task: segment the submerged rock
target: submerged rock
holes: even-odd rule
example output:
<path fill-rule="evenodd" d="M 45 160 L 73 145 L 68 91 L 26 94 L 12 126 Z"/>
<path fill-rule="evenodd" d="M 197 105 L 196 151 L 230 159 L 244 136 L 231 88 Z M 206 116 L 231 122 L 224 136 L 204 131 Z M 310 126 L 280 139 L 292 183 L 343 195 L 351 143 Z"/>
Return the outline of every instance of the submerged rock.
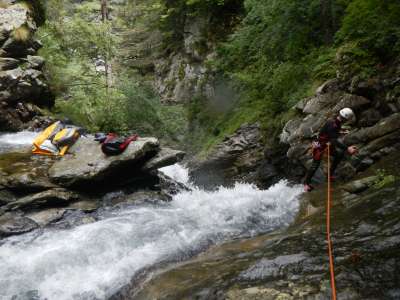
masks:
<path fill-rule="evenodd" d="M 0 217 L 0 238 L 7 237 L 7 236 L 21 234 L 32 231 L 38 227 L 38 224 L 32 220 L 26 217 L 23 217 L 19 215 L 11 213 L 8 213 L 1 216 Z"/>
<path fill-rule="evenodd" d="M 39 225 L 39 226 L 44 227 L 48 225 L 61 219 L 66 211 L 66 209 L 62 208 L 51 208 L 42 211 L 30 213 L 26 215 L 26 217 L 32 220 Z"/>
<path fill-rule="evenodd" d="M 90 200 L 84 200 L 80 201 L 74 202 L 67 206 L 67 209 L 77 210 L 85 212 L 92 212 L 96 210 L 100 207 L 100 203 L 98 201 Z"/>
<path fill-rule="evenodd" d="M 247 299 L 330 299 L 329 266 L 325 230 L 325 214 L 320 212 L 310 215 L 306 205 L 295 223 L 285 231 L 263 235 L 245 240 L 239 240 L 214 247 L 185 263 L 167 267 L 145 282 L 140 288 L 132 284 L 132 293 L 127 292 L 114 299 L 131 299 L 129 295 L 135 295 L 135 299 Z M 341 205 L 348 199 L 339 192 L 335 194 L 335 204 L 332 208 L 332 236 L 334 251 L 335 270 L 338 299 L 397 299 L 399 280 L 395 270 L 400 266 L 400 237 L 399 233 L 400 225 L 400 191 L 398 182 L 381 189 L 368 189 L 354 198 L 349 205 Z M 303 200 L 307 204 L 312 193 L 304 195 Z"/>
<path fill-rule="evenodd" d="M 54 161 L 51 157 L 42 157 L 34 156 L 28 152 L 17 152 L 15 153 L 6 153 L 0 155 L 0 172 L 3 174 L 0 177 L 0 185 L 1 185 L 8 190 L 15 192 L 20 195 L 42 191 L 58 187 L 53 183 L 51 183 L 47 175 L 48 169 Z"/>

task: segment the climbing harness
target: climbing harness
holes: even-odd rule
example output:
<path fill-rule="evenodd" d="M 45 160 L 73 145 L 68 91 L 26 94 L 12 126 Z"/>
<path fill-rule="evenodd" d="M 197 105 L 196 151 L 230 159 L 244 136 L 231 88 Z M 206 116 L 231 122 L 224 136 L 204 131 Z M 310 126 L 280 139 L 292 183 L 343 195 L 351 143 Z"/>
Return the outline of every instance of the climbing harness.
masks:
<path fill-rule="evenodd" d="M 329 258 L 330 272 L 330 280 L 331 286 L 332 300 L 336 300 L 336 288 L 335 281 L 334 264 L 332 250 L 332 246 L 330 230 L 330 219 L 331 197 L 331 184 L 330 163 L 331 165 L 330 158 L 330 145 L 328 142 L 327 147 L 327 158 L 328 164 L 327 169 L 328 167 L 327 186 L 327 200 L 326 207 L 327 205 L 326 220 L 326 229 L 327 233 L 328 251 Z"/>

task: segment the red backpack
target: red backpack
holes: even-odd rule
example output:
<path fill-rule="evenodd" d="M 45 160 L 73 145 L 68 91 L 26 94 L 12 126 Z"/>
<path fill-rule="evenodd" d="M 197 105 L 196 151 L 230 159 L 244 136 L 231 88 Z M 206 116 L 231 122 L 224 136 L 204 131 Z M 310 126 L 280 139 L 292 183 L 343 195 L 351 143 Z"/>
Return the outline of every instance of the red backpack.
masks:
<path fill-rule="evenodd" d="M 136 134 L 126 138 L 119 137 L 114 133 L 110 133 L 108 134 L 107 134 L 101 145 L 102 152 L 108 156 L 118 155 L 124 152 L 125 150 L 131 142 L 136 140 L 138 139 L 138 135 L 136 135 Z"/>

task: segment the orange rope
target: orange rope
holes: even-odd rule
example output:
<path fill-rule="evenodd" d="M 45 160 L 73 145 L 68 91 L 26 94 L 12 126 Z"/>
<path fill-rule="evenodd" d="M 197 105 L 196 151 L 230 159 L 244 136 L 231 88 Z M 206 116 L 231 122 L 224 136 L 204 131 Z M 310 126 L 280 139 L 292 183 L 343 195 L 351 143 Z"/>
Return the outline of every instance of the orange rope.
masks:
<path fill-rule="evenodd" d="M 330 230 L 330 219 L 331 197 L 331 184 L 330 163 L 330 146 L 328 143 L 327 147 L 328 173 L 328 177 L 327 181 L 328 185 L 327 192 L 327 205 L 326 222 L 328 247 L 328 251 L 330 268 L 330 280 L 331 284 L 332 300 L 336 300 L 336 288 L 335 281 L 334 264 L 332 250 L 332 246 Z"/>

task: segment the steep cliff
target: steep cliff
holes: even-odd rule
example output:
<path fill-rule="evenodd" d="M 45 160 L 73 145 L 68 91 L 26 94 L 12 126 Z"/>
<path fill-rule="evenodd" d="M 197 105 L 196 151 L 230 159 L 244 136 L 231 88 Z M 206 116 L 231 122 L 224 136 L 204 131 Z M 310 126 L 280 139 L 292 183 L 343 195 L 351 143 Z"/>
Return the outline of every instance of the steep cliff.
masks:
<path fill-rule="evenodd" d="M 6 1 L 0 8 L 0 131 L 16 131 L 29 126 L 33 124 L 28 124 L 34 117 L 40 115 L 40 107 L 49 107 L 53 105 L 53 101 L 42 70 L 44 63 L 44 59 L 36 55 L 37 50 L 41 47 L 40 42 L 34 38 L 34 34 L 37 29 L 34 18 L 35 11 L 33 7 L 24 3 L 14 3 L 18 1 Z"/>

